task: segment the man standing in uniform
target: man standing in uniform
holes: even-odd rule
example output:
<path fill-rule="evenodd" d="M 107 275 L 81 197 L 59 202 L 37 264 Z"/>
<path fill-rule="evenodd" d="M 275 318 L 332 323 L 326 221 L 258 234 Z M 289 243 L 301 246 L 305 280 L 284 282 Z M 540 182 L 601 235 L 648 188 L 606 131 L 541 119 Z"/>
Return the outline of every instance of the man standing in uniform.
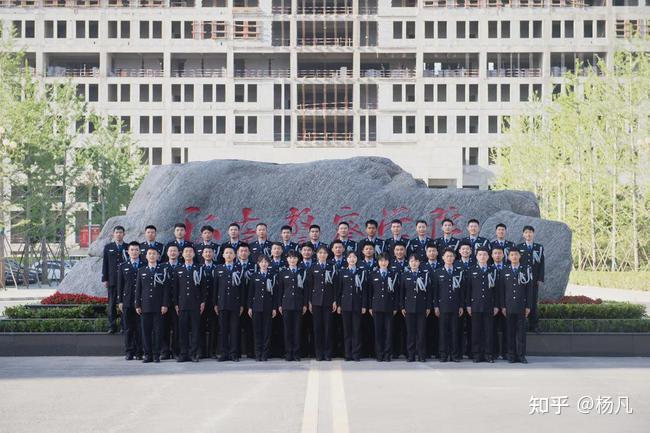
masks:
<path fill-rule="evenodd" d="M 240 333 L 240 317 L 244 310 L 245 280 L 243 268 L 239 268 L 234 264 L 235 251 L 232 246 L 226 244 L 223 249 L 224 264 L 218 266 L 215 272 L 214 285 L 214 309 L 219 318 L 221 349 L 220 363 L 229 360 L 238 362 L 240 355 L 239 349 Z"/>
<path fill-rule="evenodd" d="M 146 263 L 146 254 L 147 250 L 151 247 L 155 248 L 161 258 L 164 251 L 164 245 L 161 243 L 156 241 L 157 232 L 157 228 L 153 225 L 147 225 L 145 228 L 145 241 L 140 244 L 140 260 L 142 263 Z"/>
<path fill-rule="evenodd" d="M 460 244 L 460 240 L 454 237 L 453 234 L 454 228 L 455 228 L 453 220 L 446 218 L 441 222 L 442 231 L 444 236 L 434 239 L 438 249 L 438 257 L 443 258 L 444 252 L 447 248 L 451 248 L 457 256 Z"/>
<path fill-rule="evenodd" d="M 256 233 L 257 239 L 253 242 L 249 244 L 250 251 L 251 261 L 255 266 L 258 262 L 258 258 L 262 255 L 266 255 L 268 258 L 271 254 L 271 249 L 272 243 L 268 239 L 268 229 L 266 223 L 261 222 L 256 225 Z"/>
<path fill-rule="evenodd" d="M 409 257 L 413 254 L 417 254 L 419 262 L 422 263 L 426 262 L 427 259 L 426 254 L 426 246 L 434 241 L 427 236 L 427 232 L 428 226 L 426 221 L 422 220 L 418 220 L 416 223 L 416 237 L 410 240 L 409 247 L 407 251 L 407 256 Z"/>
<path fill-rule="evenodd" d="M 217 334 L 218 330 L 217 323 L 217 317 L 214 308 L 213 299 L 214 281 L 216 265 L 214 258 L 214 250 L 211 244 L 208 242 L 198 247 L 202 252 L 202 275 L 201 282 L 202 288 L 206 293 L 206 307 L 201 319 L 201 344 L 201 357 L 217 358 Z"/>
<path fill-rule="evenodd" d="M 351 251 L 356 251 L 357 245 L 354 240 L 349 239 L 349 224 L 345 221 L 341 221 L 338 225 L 337 230 L 337 234 L 338 240 L 340 240 L 344 248 L 344 255 Z"/>
<path fill-rule="evenodd" d="M 173 244 L 167 248 L 167 262 L 163 263 L 166 268 L 169 280 L 169 287 L 170 298 L 168 302 L 170 313 L 163 315 L 162 332 L 162 359 L 166 360 L 180 355 L 179 338 L 179 317 L 174 307 L 176 301 L 174 280 L 177 268 L 182 266 L 179 257 L 180 253 L 177 245 Z"/>
<path fill-rule="evenodd" d="M 285 260 L 289 251 L 298 251 L 298 244 L 291 240 L 292 234 L 292 227 L 287 225 L 282 226 L 280 231 L 281 239 L 281 246 L 283 249 L 282 256 Z"/>
<path fill-rule="evenodd" d="M 470 219 L 467 224 L 468 236 L 461 241 L 467 243 L 470 245 L 472 251 L 471 252 L 472 257 L 475 257 L 478 248 L 487 248 L 489 252 L 491 247 L 488 239 L 479 236 L 480 228 L 480 222 L 476 219 Z"/>
<path fill-rule="evenodd" d="M 218 259 L 220 252 L 220 245 L 213 240 L 214 233 L 214 229 L 211 225 L 206 225 L 201 228 L 201 233 L 202 241 L 195 246 L 195 261 L 199 264 L 203 264 L 204 260 L 203 251 L 205 247 L 210 247 L 213 252 L 212 256 L 214 261 L 218 261 Z"/>
<path fill-rule="evenodd" d="M 207 294 L 201 285 L 202 268 L 193 261 L 195 253 L 191 245 L 185 244 L 183 251 L 184 264 L 176 269 L 174 280 L 175 308 L 179 318 L 179 332 L 180 354 L 177 362 L 186 362 L 190 360 L 194 362 L 199 362 L 200 323 L 201 315 L 204 311 Z M 190 347 L 190 331 L 192 339 Z"/>
<path fill-rule="evenodd" d="M 143 355 L 140 323 L 136 309 L 136 285 L 138 269 L 145 265 L 140 260 L 140 244 L 134 241 L 129 243 L 128 248 L 129 260 L 119 265 L 118 272 L 117 290 L 118 294 L 118 308 L 122 315 L 122 319 L 124 326 L 124 336 L 125 360 L 142 359 L 142 353 Z"/>
<path fill-rule="evenodd" d="M 118 225 L 113 228 L 113 241 L 105 245 L 103 250 L 102 273 L 102 283 L 107 290 L 108 304 L 108 318 L 109 326 L 108 333 L 113 334 L 117 331 L 116 321 L 117 315 L 117 285 L 118 267 L 127 260 L 127 254 L 124 236 L 125 231 L 124 227 Z M 124 325 L 122 322 L 122 330 Z"/>
<path fill-rule="evenodd" d="M 455 362 L 460 362 L 458 343 L 459 319 L 463 315 L 464 285 L 464 272 L 462 268 L 454 266 L 455 256 L 455 250 L 450 247 L 445 250 L 443 256 L 444 266 L 436 270 L 432 280 L 434 297 L 433 302 L 435 315 L 439 318 L 439 346 L 440 350 L 439 357 L 440 362 L 451 360 Z"/>
<path fill-rule="evenodd" d="M 166 244 L 165 251 L 162 261 L 168 261 L 168 255 L 167 251 L 171 245 L 176 245 L 181 255 L 178 259 L 181 263 L 184 263 L 184 250 L 185 246 L 189 246 L 193 248 L 194 246 L 191 241 L 185 240 L 186 234 L 186 227 L 184 223 L 176 223 L 174 227 L 174 235 L 175 239 Z"/>
<path fill-rule="evenodd" d="M 527 363 L 526 354 L 526 320 L 530 313 L 533 299 L 533 291 L 534 279 L 531 268 L 520 262 L 521 254 L 519 249 L 512 249 L 509 255 L 510 265 L 502 270 L 502 278 L 500 282 L 501 306 L 503 313 L 507 320 L 508 342 L 508 363 L 516 362 Z"/>
<path fill-rule="evenodd" d="M 538 321 L 537 308 L 539 289 L 543 285 L 544 281 L 545 264 L 544 249 L 542 245 L 534 242 L 535 230 L 532 226 L 526 225 L 523 229 L 523 237 L 525 242 L 520 244 L 516 247 L 519 251 L 521 255 L 521 259 L 522 263 L 531 269 L 533 278 L 532 289 L 531 309 L 529 323 L 530 330 L 539 333 L 538 326 Z"/>
<path fill-rule="evenodd" d="M 308 300 L 304 283 L 304 278 L 300 275 L 300 271 L 298 267 L 298 261 L 299 257 L 297 251 L 291 250 L 287 253 L 288 267 L 281 270 L 278 275 L 277 284 L 276 304 L 279 312 L 282 315 L 284 328 L 284 337 L 285 359 L 288 361 L 300 361 L 301 321 L 307 310 Z"/>

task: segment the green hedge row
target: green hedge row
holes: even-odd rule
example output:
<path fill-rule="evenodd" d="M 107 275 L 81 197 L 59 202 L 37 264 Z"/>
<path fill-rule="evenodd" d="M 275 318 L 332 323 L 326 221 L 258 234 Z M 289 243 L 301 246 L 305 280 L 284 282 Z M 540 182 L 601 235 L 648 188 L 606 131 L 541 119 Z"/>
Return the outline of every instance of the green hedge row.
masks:
<path fill-rule="evenodd" d="M 0 320 L 0 332 L 105 332 L 107 328 L 107 322 L 105 318 L 89 319 L 8 319 Z"/>
<path fill-rule="evenodd" d="M 650 332 L 650 319 L 539 319 L 539 330 L 542 332 L 598 332 L 602 333 L 609 332 Z"/>
<path fill-rule="evenodd" d="M 541 319 L 642 319 L 646 313 L 644 305 L 624 302 L 604 302 L 601 304 L 538 304 L 538 314 Z"/>
<path fill-rule="evenodd" d="M 71 307 L 40 307 L 19 305 L 5 308 L 4 313 L 6 317 L 16 319 L 62 319 L 85 318 L 93 318 L 106 317 L 106 308 L 98 309 L 91 305 L 82 305 Z"/>

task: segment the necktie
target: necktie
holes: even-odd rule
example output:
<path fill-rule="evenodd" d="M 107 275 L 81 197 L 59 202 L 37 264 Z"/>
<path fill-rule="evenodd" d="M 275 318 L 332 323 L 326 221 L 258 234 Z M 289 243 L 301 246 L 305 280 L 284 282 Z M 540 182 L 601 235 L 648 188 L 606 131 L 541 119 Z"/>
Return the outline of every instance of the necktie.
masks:
<path fill-rule="evenodd" d="M 232 265 L 227 265 L 227 268 L 230 273 L 232 270 Z"/>
<path fill-rule="evenodd" d="M 531 251 L 532 251 L 533 246 L 532 245 L 531 243 L 529 246 L 528 244 L 528 250 Z"/>
<path fill-rule="evenodd" d="M 513 267 L 513 273 L 515 273 L 516 274 L 518 270 L 519 269 L 515 267 L 514 269 Z"/>
<path fill-rule="evenodd" d="M 325 265 L 323 264 L 320 265 L 321 269 L 321 270 L 325 270 Z"/>
<path fill-rule="evenodd" d="M 266 279 L 266 273 L 262 273 L 261 276 L 262 279 Z"/>
<path fill-rule="evenodd" d="M 132 266 L 134 270 L 137 270 L 138 266 L 137 262 L 133 262 Z"/>
<path fill-rule="evenodd" d="M 151 273 L 153 274 L 155 270 L 155 268 L 153 267 L 149 267 L 149 269 L 150 273 Z"/>
<path fill-rule="evenodd" d="M 484 267 L 480 268 L 483 270 L 481 271 L 485 273 L 486 272 L 486 268 Z"/>
<path fill-rule="evenodd" d="M 381 272 L 382 279 L 385 279 L 386 275 L 386 272 L 384 271 Z"/>
<path fill-rule="evenodd" d="M 298 270 L 294 268 L 291 270 L 294 275 L 295 275 L 297 271 Z"/>
<path fill-rule="evenodd" d="M 449 268 L 448 267 L 447 271 L 449 275 L 452 275 L 453 269 Z"/>
<path fill-rule="evenodd" d="M 187 265 L 186 268 L 189 272 L 191 269 L 191 265 Z"/>

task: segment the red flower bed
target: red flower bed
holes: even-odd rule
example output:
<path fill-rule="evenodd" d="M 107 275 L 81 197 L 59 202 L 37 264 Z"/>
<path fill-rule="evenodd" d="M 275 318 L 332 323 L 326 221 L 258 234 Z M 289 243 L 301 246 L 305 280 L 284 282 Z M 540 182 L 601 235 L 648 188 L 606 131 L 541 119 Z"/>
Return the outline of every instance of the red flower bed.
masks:
<path fill-rule="evenodd" d="M 99 297 L 82 294 L 64 294 L 57 291 L 52 295 L 47 297 L 41 300 L 41 304 L 49 305 L 50 304 L 108 304 L 108 297 Z"/>
<path fill-rule="evenodd" d="M 563 296 L 557 300 L 553 300 L 547 299 L 540 301 L 540 303 L 545 304 L 601 304 L 603 300 L 599 298 L 595 299 L 581 295 L 576 296 Z"/>

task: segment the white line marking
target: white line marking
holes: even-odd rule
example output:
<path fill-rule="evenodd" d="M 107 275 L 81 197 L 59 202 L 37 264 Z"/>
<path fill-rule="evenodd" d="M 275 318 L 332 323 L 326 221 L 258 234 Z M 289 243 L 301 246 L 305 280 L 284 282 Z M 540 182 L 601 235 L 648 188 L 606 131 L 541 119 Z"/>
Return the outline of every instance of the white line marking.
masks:
<path fill-rule="evenodd" d="M 311 361 L 307 381 L 305 396 L 305 400 L 302 424 L 301 433 L 317 433 L 318 427 L 318 419 L 319 387 L 319 372 L 313 360 Z"/>
<path fill-rule="evenodd" d="M 330 370 L 330 387 L 332 416 L 332 433 L 350 433 L 349 425 L 343 378 L 341 366 L 341 362 L 339 360 L 336 366 Z"/>

